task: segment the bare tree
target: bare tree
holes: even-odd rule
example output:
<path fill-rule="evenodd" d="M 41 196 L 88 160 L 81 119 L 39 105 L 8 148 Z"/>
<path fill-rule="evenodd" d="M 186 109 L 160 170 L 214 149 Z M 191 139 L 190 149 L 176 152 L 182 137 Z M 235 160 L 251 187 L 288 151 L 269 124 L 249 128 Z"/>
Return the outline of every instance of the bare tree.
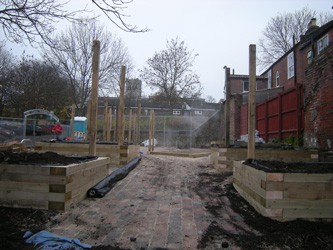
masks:
<path fill-rule="evenodd" d="M 269 66 L 276 61 L 282 56 L 289 50 L 293 47 L 293 38 L 295 43 L 299 42 L 300 36 L 304 34 L 307 30 L 307 27 L 311 19 L 318 16 L 318 24 L 321 25 L 333 19 L 333 15 L 329 13 L 320 13 L 317 15 L 317 12 L 310 10 L 306 7 L 300 10 L 290 13 L 279 14 L 278 16 L 271 18 L 263 32 L 263 37 L 259 39 L 258 48 L 258 63 L 261 69 L 263 69 Z"/>
<path fill-rule="evenodd" d="M 41 38 L 43 42 L 50 43 L 50 38 L 52 33 L 55 29 L 55 23 L 64 20 L 75 22 L 81 21 L 77 14 L 85 13 L 89 11 L 87 9 L 71 11 L 66 10 L 68 2 L 61 3 L 56 0 L 0 0 L 0 23 L 3 29 L 6 38 L 15 43 L 22 43 L 25 39 L 31 44 L 35 43 L 37 37 Z M 131 26 L 124 21 L 124 16 L 123 11 L 131 1 L 115 0 L 108 1 L 104 0 L 92 0 L 93 4 L 101 11 L 118 27 L 127 32 L 144 32 L 148 29 L 139 30 L 136 26 Z"/>
<path fill-rule="evenodd" d="M 122 40 L 113 35 L 95 22 L 89 22 L 86 24 L 84 23 L 72 24 L 72 27 L 58 35 L 54 39 L 56 45 L 52 47 L 47 46 L 42 48 L 45 58 L 51 63 L 60 68 L 70 81 L 72 92 L 72 98 L 77 107 L 83 107 L 87 101 L 91 94 L 92 60 L 92 48 L 93 40 L 101 40 L 100 58 L 99 89 L 101 95 L 108 95 L 112 94 L 117 95 L 119 91 L 120 71 L 122 65 L 126 65 L 128 71 L 132 70 L 132 61 Z"/>
<path fill-rule="evenodd" d="M 124 17 L 127 17 L 127 15 L 123 14 L 123 10 L 127 9 L 127 4 L 131 3 L 133 1 L 131 0 L 126 1 L 122 0 L 110 0 L 112 1 L 104 0 L 92 0 L 93 3 L 107 16 L 109 20 L 122 30 L 128 32 L 136 33 L 141 32 L 146 32 L 150 30 L 146 28 L 142 29 L 140 29 L 134 25 L 134 26 L 129 24 L 124 21 Z M 109 3 L 111 2 L 112 4 Z"/>
<path fill-rule="evenodd" d="M 10 83 L 11 71 L 14 65 L 14 60 L 12 54 L 8 51 L 5 48 L 4 44 L 0 44 L 0 115 L 1 117 L 3 115 L 3 111 L 9 100 L 8 99 L 8 94 L 10 87 Z"/>
<path fill-rule="evenodd" d="M 206 98 L 206 102 L 211 103 L 216 103 L 216 99 L 212 96 L 211 95 L 207 95 Z"/>
<path fill-rule="evenodd" d="M 157 52 L 156 51 L 152 58 L 147 59 L 147 66 L 142 69 L 140 75 L 145 83 L 153 89 L 158 89 L 154 96 L 158 96 L 161 99 L 165 99 L 169 104 L 171 109 L 174 102 L 180 98 L 195 97 L 200 96 L 202 88 L 199 80 L 199 76 L 192 71 L 192 68 L 197 54 L 193 55 L 193 51 L 189 51 L 183 40 L 180 42 L 177 38 L 167 42 L 166 49 Z"/>

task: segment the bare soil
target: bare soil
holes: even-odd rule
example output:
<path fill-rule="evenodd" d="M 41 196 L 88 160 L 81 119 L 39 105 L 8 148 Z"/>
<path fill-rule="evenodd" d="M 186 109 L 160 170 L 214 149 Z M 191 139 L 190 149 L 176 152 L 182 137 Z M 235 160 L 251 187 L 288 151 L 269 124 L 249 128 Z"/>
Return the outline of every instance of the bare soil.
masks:
<path fill-rule="evenodd" d="M 313 249 L 333 249 L 333 222 L 317 221 L 313 222 L 300 220 L 285 222 L 279 222 L 262 216 L 255 211 L 237 192 L 233 187 L 232 182 L 232 174 L 218 172 L 208 163 L 199 167 L 196 178 L 187 181 L 191 187 L 202 199 L 206 208 L 216 220 L 213 221 L 204 233 L 198 243 L 198 249 L 212 250 L 217 249 L 284 249 L 288 250 Z M 0 207 L 0 249 L 34 249 L 32 245 L 27 245 L 24 241 L 23 236 L 25 232 L 29 230 L 33 233 L 37 233 L 45 228 L 46 223 L 58 223 L 52 219 L 57 213 L 55 212 L 30 209 L 24 209 Z M 249 231 L 239 227 L 237 233 L 232 233 L 224 229 L 221 225 L 223 222 L 223 212 L 226 206 L 225 199 L 227 197 L 231 204 L 231 208 L 239 215 L 247 226 L 252 229 Z M 91 249 L 121 249 L 107 246 L 96 246 Z M 173 157 L 173 164 L 177 161 Z M 237 227 L 236 222 L 233 226 Z M 164 178 L 162 176 L 155 178 Z M 186 160 L 182 157 L 182 161 Z"/>
<path fill-rule="evenodd" d="M 31 152 L 15 153 L 7 151 L 0 151 L 0 164 L 11 164 L 28 165 L 32 164 L 37 165 L 66 165 L 88 161 L 95 159 L 97 158 L 88 156 L 80 157 L 79 156 L 71 157 L 58 154 L 54 152 L 47 152 L 43 153 Z"/>
<path fill-rule="evenodd" d="M 218 173 L 214 172 L 210 173 L 202 172 L 200 175 L 199 183 L 197 190 L 198 194 L 204 198 L 209 194 L 209 199 L 206 203 L 206 207 L 216 219 L 209 227 L 204 234 L 198 246 L 199 249 L 216 249 L 217 242 L 221 247 L 217 249 L 230 249 L 231 246 L 237 246 L 241 249 L 284 249 L 288 250 L 319 249 L 333 249 L 333 222 L 317 221 L 315 222 L 300 220 L 285 222 L 279 222 L 263 216 L 256 212 L 247 201 L 242 198 L 234 188 L 232 184 L 232 177 L 231 173 Z M 214 200 L 222 200 L 224 196 L 228 197 L 231 204 L 232 209 L 242 217 L 247 226 L 253 229 L 252 233 L 239 228 L 239 234 L 233 234 L 224 230 L 220 225 L 221 209 L 225 205 L 221 202 L 214 202 Z M 203 168 L 208 168 L 204 165 Z"/>
<path fill-rule="evenodd" d="M 244 163 L 245 164 L 252 167 L 266 172 L 287 173 L 333 173 L 333 162 L 291 162 L 271 161 L 247 159 Z"/>

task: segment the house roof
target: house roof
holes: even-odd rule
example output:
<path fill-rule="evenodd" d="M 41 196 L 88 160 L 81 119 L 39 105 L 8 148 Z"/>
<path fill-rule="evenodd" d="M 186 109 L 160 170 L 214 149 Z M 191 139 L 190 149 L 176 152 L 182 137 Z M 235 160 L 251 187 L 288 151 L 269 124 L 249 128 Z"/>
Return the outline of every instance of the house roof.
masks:
<path fill-rule="evenodd" d="M 309 32 L 304 35 L 301 36 L 301 43 L 300 50 L 302 50 L 310 44 L 311 44 L 311 41 L 314 40 L 318 39 L 331 29 L 333 28 L 333 20 L 329 22 L 320 27 L 316 28 Z"/>
<path fill-rule="evenodd" d="M 232 74 L 234 75 L 230 75 L 230 79 L 231 78 L 235 80 L 247 80 L 249 79 L 249 75 L 236 75 Z M 256 80 L 266 80 L 269 78 L 262 76 L 256 76 Z"/>
<path fill-rule="evenodd" d="M 311 43 L 311 39 L 317 39 L 320 37 L 329 30 L 332 29 L 333 25 L 333 20 L 316 29 L 314 29 L 305 35 L 301 36 L 301 41 L 296 44 L 290 49 L 282 56 L 264 71 L 261 75 L 261 76 L 266 74 L 269 70 L 284 58 L 292 51 L 298 47 L 299 46 L 300 46 L 300 50 L 304 49 L 306 47 Z"/>
<path fill-rule="evenodd" d="M 282 56 L 271 65 L 261 74 L 261 76 L 265 75 L 267 72 L 277 64 L 290 53 L 297 48 L 298 45 L 299 47 L 300 43 L 299 41 L 297 44 L 296 44 L 291 48 Z"/>
<path fill-rule="evenodd" d="M 198 98 L 187 98 L 173 104 L 173 109 L 180 110 L 186 109 L 195 110 L 218 110 L 222 103 L 207 103 L 204 99 Z M 167 101 L 159 100 L 155 100 L 151 98 L 139 98 L 134 100 L 130 100 L 125 98 L 125 107 L 130 108 L 137 108 L 139 103 L 141 103 L 141 107 L 147 109 L 170 109 L 169 103 Z M 119 105 L 119 98 L 115 97 L 108 97 L 108 106 L 115 106 Z M 98 106 L 100 107 L 104 106 L 105 98 L 101 97 L 98 100 Z M 185 107 L 187 103 L 187 108 Z"/>

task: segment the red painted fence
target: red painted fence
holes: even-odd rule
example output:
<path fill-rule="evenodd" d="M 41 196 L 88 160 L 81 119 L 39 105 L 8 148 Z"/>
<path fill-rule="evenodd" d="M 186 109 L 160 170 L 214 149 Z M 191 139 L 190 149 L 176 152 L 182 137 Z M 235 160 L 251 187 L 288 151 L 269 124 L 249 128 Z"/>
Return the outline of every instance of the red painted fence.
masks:
<path fill-rule="evenodd" d="M 303 91 L 303 85 L 299 84 L 294 87 L 283 92 L 274 97 L 264 101 L 264 102 L 257 104 L 256 109 L 256 128 L 259 132 L 259 136 L 267 142 L 277 138 L 280 142 L 282 139 L 294 135 L 297 139 L 301 135 L 304 127 L 304 120 Z M 247 114 L 248 110 L 247 105 L 241 106 L 241 135 L 244 135 L 248 133 L 247 128 Z"/>

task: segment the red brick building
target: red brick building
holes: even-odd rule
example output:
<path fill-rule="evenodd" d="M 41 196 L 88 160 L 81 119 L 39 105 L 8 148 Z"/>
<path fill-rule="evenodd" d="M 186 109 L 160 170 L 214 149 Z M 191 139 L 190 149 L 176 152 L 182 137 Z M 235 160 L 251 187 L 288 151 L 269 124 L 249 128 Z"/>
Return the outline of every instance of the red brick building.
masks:
<path fill-rule="evenodd" d="M 305 35 L 301 36 L 300 42 L 297 44 L 259 76 L 257 76 L 257 89 L 256 98 L 258 103 L 271 98 L 281 92 L 286 91 L 299 85 L 303 86 L 301 113 L 298 119 L 301 119 L 302 137 L 304 141 L 304 146 L 326 148 L 332 151 L 333 141 L 333 63 L 332 57 L 333 49 L 333 21 L 330 22 L 320 27 L 316 26 L 316 20 L 312 19 L 308 26 L 308 30 Z M 231 75 L 231 119 L 231 140 L 239 138 L 242 133 L 238 127 L 243 127 L 246 114 L 242 108 L 247 102 L 246 80 L 248 82 L 248 76 L 240 75 Z M 243 132 L 247 129 L 241 129 Z"/>

